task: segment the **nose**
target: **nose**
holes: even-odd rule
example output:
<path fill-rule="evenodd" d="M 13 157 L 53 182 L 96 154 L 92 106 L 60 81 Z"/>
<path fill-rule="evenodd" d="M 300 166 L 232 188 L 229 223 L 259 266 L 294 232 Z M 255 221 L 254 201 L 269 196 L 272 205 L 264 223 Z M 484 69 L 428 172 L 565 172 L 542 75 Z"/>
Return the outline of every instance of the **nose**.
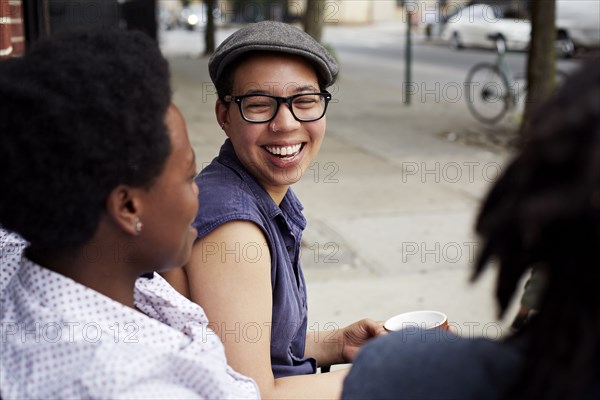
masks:
<path fill-rule="evenodd" d="M 271 122 L 272 126 L 276 126 L 276 132 L 289 132 L 299 128 L 301 123 L 295 119 L 288 105 L 284 103 L 280 105 L 280 106 L 274 118 Z"/>

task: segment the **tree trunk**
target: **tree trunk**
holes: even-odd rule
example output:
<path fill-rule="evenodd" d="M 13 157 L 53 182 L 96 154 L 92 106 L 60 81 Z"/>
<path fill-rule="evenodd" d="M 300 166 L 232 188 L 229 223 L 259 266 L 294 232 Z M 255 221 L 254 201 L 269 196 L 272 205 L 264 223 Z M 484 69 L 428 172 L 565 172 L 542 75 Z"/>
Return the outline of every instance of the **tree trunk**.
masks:
<path fill-rule="evenodd" d="M 215 50 L 215 24 L 214 19 L 213 12 L 215 5 L 216 0 L 205 0 L 206 10 L 206 25 L 204 38 L 205 40 L 205 55 L 211 55 Z"/>
<path fill-rule="evenodd" d="M 321 42 L 324 15 L 325 7 L 325 0 L 307 0 L 306 5 L 306 9 L 304 13 L 303 20 L 303 24 L 305 32 L 312 36 L 316 41 Z"/>
<path fill-rule="evenodd" d="M 556 4 L 555 0 L 531 0 L 531 38 L 527 70 L 527 75 L 528 89 L 524 115 L 521 127 L 521 133 L 524 134 L 530 125 L 532 117 L 538 106 L 552 94 L 555 86 L 555 47 L 556 33 L 555 22 Z"/>

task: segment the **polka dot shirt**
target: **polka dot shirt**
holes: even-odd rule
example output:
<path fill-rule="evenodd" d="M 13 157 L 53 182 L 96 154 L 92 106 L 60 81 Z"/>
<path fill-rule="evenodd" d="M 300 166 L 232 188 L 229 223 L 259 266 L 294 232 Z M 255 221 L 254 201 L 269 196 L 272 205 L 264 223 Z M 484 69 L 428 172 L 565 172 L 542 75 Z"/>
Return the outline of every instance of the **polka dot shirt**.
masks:
<path fill-rule="evenodd" d="M 85 398 L 160 399 L 173 398 L 240 399 L 259 397 L 258 389 L 253 380 L 237 373 L 227 365 L 224 349 L 217 335 L 208 328 L 208 320 L 202 308 L 179 294 L 159 274 L 137 280 L 134 295 L 136 306 L 144 315 L 70 279 L 40 266 L 22 256 L 26 243 L 19 236 L 0 229 L 0 396 L 3 400 L 30 398 Z"/>

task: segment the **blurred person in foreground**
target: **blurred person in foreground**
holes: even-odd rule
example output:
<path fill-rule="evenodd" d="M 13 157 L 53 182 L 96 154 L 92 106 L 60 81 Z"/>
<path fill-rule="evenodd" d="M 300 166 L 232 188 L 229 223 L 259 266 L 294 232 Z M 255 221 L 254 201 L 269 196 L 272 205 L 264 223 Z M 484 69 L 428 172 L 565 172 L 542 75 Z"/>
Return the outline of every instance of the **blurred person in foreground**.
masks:
<path fill-rule="evenodd" d="M 475 228 L 483 240 L 483 249 L 477 261 L 474 277 L 478 276 L 494 258 L 499 264 L 496 292 L 500 316 L 505 312 L 523 274 L 534 264 L 545 275 L 545 287 L 541 295 L 539 310 L 519 332 L 501 341 L 457 337 L 445 331 L 396 332 L 364 346 L 344 384 L 343 398 L 448 399 L 600 399 L 600 291 L 597 287 L 600 280 L 600 68 L 589 65 L 570 79 L 552 99 L 540 109 L 523 149 L 491 190 L 481 209 Z"/>
<path fill-rule="evenodd" d="M 258 398 L 256 383 L 229 368 L 219 338 L 207 328 L 208 322 L 202 308 L 181 296 L 153 270 L 162 271 L 187 263 L 197 231 L 191 226 L 198 208 L 195 158 L 180 111 L 172 104 L 168 65 L 155 44 L 141 33 L 110 31 L 72 34 L 41 43 L 23 58 L 0 62 L 0 251 L 1 340 L 0 347 L 0 395 L 3 399 L 46 398 Z"/>

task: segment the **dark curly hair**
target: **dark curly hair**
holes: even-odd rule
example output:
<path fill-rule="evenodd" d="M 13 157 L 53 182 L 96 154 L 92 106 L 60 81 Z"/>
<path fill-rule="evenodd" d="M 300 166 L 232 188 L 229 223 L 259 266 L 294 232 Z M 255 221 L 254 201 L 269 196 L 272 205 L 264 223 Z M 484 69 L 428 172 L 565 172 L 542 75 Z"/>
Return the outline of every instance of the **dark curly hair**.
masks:
<path fill-rule="evenodd" d="M 170 151 L 170 143 L 164 119 L 171 100 L 168 65 L 154 42 L 141 33 L 112 30 L 73 33 L 43 41 L 21 59 L 12 59 L 0 63 L 0 188 L 0 224 L 7 229 L 18 232 L 38 250 L 57 253 L 75 249 L 86 243 L 93 235 L 104 211 L 107 196 L 119 183 L 148 188 L 162 170 Z"/>
<path fill-rule="evenodd" d="M 496 294 L 501 314 L 505 311 L 522 275 L 533 265 L 541 265 L 548 278 L 548 283 L 540 307 L 540 312 L 523 331 L 511 340 L 522 340 L 526 343 L 525 364 L 518 382 L 505 397 L 512 399 L 522 398 L 569 399 L 585 395 L 584 388 L 600 379 L 600 253 L 600 69 L 595 65 L 589 65 L 571 79 L 535 116 L 523 151 L 511 164 L 489 194 L 481 210 L 476 227 L 484 242 L 482 252 L 476 266 L 476 274 L 480 273 L 491 258 L 497 258 L 500 265 Z"/>

